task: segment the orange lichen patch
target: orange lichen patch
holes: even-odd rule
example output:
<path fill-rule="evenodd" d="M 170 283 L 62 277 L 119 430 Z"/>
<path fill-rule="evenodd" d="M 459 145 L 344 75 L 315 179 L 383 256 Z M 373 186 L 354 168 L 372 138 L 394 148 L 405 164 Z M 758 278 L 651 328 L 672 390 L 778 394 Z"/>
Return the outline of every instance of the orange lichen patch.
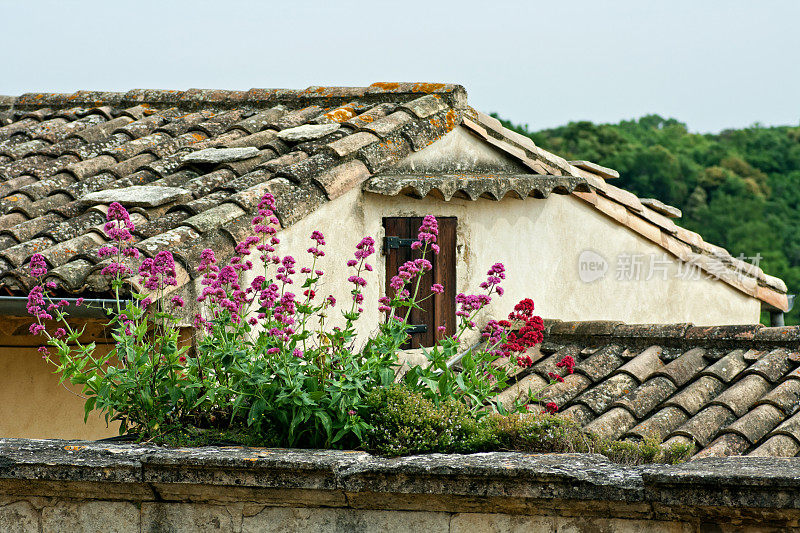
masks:
<path fill-rule="evenodd" d="M 412 86 L 412 92 L 429 93 L 440 91 L 446 87 L 446 84 L 442 83 L 417 83 Z"/>
<path fill-rule="evenodd" d="M 278 93 L 278 89 L 263 89 L 253 88 L 246 92 L 245 100 L 267 100 L 274 96 Z"/>
<path fill-rule="evenodd" d="M 359 117 L 360 120 L 365 123 L 370 123 L 374 121 L 376 119 L 371 115 L 367 114 L 363 114 L 365 115 Z"/>
<path fill-rule="evenodd" d="M 339 88 L 331 87 L 321 86 L 316 88 L 313 92 L 319 96 L 328 98 L 338 96 Z"/>
<path fill-rule="evenodd" d="M 192 133 L 191 136 L 198 142 L 203 140 L 207 137 L 204 134 L 200 133 Z"/>
<path fill-rule="evenodd" d="M 453 130 L 456 126 L 456 120 L 457 116 L 454 110 L 451 109 L 446 112 L 445 119 L 446 127 L 448 132 Z"/>
<path fill-rule="evenodd" d="M 64 450 L 69 451 L 78 451 L 85 448 L 85 446 L 80 446 L 70 445 L 66 445 L 68 446 L 64 446 Z"/>
<path fill-rule="evenodd" d="M 356 116 L 356 112 L 352 108 L 348 107 L 342 107 L 329 112 L 325 114 L 326 117 L 337 122 L 341 123 L 346 121 Z"/>
<path fill-rule="evenodd" d="M 388 91 L 393 91 L 399 88 L 400 84 L 396 82 L 376 82 L 370 86 L 373 87 Z"/>

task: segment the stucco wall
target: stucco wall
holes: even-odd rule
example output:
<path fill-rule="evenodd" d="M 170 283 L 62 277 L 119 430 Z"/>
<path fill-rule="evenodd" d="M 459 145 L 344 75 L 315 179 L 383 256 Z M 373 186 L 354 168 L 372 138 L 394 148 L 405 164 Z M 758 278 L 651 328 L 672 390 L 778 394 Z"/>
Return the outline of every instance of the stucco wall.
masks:
<path fill-rule="evenodd" d="M 26 333 L 32 319 L 5 317 L 4 323 L 0 324 L 0 377 L 2 381 L 0 388 L 0 438 L 54 438 L 94 440 L 118 435 L 119 424 L 112 421 L 107 425 L 103 416 L 96 412 L 90 414 L 84 424 L 84 398 L 80 397 L 81 387 L 70 385 L 67 381 L 59 385 L 59 374 L 54 374 L 55 366 L 44 360 L 38 350 L 43 340 L 40 336 L 32 336 Z M 106 333 L 103 322 L 92 319 L 72 322 L 74 328 L 84 328 L 83 344 L 96 343 L 96 355 L 107 354 L 113 347 L 112 340 Z M 181 332 L 182 342 L 190 342 L 192 331 L 184 328 Z"/>
<path fill-rule="evenodd" d="M 460 200 L 442 201 L 429 198 L 387 197 L 353 191 L 323 206 L 310 216 L 280 233 L 282 253 L 293 253 L 300 267 L 307 262 L 305 250 L 312 242 L 307 238 L 314 229 L 323 230 L 328 244 L 321 265 L 326 272 L 322 284 L 322 293 L 332 293 L 342 305 L 350 302 L 349 285 L 343 281 L 353 272 L 344 265 L 362 236 L 373 235 L 379 243 L 383 236 L 382 217 L 433 215 L 458 217 L 457 258 L 457 291 L 476 292 L 490 265 L 499 261 L 506 265 L 505 297 L 495 299 L 483 319 L 504 317 L 521 298 L 530 297 L 536 302 L 537 313 L 544 317 L 566 320 L 617 320 L 632 323 L 662 323 L 691 322 L 697 325 L 750 324 L 759 321 L 760 302 L 734 289 L 722 281 L 707 279 L 683 279 L 679 276 L 680 262 L 662 249 L 615 222 L 572 196 L 551 195 L 548 199 Z M 379 253 L 373 258 L 374 272 L 367 274 L 365 314 L 361 322 L 361 332 L 369 331 L 378 320 L 377 299 L 384 291 L 384 257 Z M 592 282 L 583 282 L 579 273 L 579 257 L 587 249 L 605 257 L 609 269 L 603 277 Z M 631 281 L 617 280 L 617 267 L 625 255 L 638 257 L 643 263 L 639 279 Z M 648 281 L 649 260 L 656 259 L 657 270 Z"/>
<path fill-rule="evenodd" d="M 84 400 L 76 394 L 81 390 L 66 383 L 59 386 L 58 375 L 53 373 L 54 366 L 46 362 L 37 351 L 40 339 L 28 336 L 0 337 L 0 374 L 4 383 L 0 388 L 0 437 L 43 438 L 67 438 L 96 439 L 118 435 L 116 423 L 107 428 L 105 422 L 98 414 L 91 414 L 84 425 Z M 98 344 L 98 352 L 109 353 L 110 344 Z"/>

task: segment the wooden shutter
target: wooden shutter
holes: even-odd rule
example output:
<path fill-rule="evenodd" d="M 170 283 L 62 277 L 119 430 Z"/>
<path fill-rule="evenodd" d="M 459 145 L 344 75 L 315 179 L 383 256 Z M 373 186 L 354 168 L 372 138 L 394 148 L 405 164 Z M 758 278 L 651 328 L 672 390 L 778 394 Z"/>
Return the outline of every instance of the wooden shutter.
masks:
<path fill-rule="evenodd" d="M 430 288 L 435 282 L 444 286 L 444 293 L 434 295 L 420 304 L 423 309 L 411 311 L 409 322 L 414 326 L 424 326 L 425 331 L 411 333 L 411 339 L 404 348 L 430 347 L 444 335 L 454 335 L 456 326 L 455 312 L 456 278 L 456 235 L 457 219 L 453 217 L 437 217 L 439 230 L 438 243 L 441 251 L 437 256 L 429 252 L 428 257 L 434 268 L 424 275 L 421 281 L 417 300 L 432 294 Z M 399 266 L 407 261 L 421 257 L 421 252 L 410 249 L 410 245 L 416 237 L 423 217 L 391 217 L 383 219 L 386 237 L 383 244 L 383 252 L 386 256 L 386 283 L 387 291 L 391 292 L 389 285 L 391 278 L 397 274 Z M 445 326 L 444 334 L 438 331 L 438 326 Z"/>

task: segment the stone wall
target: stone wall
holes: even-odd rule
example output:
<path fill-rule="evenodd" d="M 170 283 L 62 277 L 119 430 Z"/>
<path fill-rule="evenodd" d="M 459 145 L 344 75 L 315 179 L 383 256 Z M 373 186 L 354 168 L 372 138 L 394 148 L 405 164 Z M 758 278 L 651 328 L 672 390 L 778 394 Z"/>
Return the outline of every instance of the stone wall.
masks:
<path fill-rule="evenodd" d="M 404 531 L 451 532 L 574 531 L 578 532 L 655 531 L 695 532 L 718 531 L 783 531 L 800 527 L 800 459 L 735 458 L 697 461 L 677 466 L 624 467 L 596 455 L 493 453 L 469 455 L 436 455 L 386 459 L 359 452 L 231 448 L 169 449 L 146 446 L 69 441 L 0 439 L 0 531 L 141 532 L 184 531 Z"/>

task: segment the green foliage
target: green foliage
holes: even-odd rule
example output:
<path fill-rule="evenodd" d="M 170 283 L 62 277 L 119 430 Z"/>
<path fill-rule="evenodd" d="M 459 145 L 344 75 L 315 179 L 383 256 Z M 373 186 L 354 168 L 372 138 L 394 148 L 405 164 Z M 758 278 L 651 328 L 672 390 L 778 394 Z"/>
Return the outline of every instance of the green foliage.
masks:
<path fill-rule="evenodd" d="M 448 453 L 469 451 L 473 448 L 480 448 L 481 436 L 476 418 L 471 415 L 465 404 L 452 398 L 443 399 L 436 403 L 419 392 L 414 392 L 400 385 L 373 390 L 367 399 L 369 408 L 366 414 L 367 420 L 373 428 L 369 435 L 369 447 L 381 454 L 392 456 L 437 452 Z"/>
<path fill-rule="evenodd" d="M 508 378 L 508 374 L 506 366 L 492 364 L 498 357 L 484 348 L 475 350 L 469 349 L 461 357 L 460 368 L 456 369 L 455 365 L 448 366 L 447 362 L 458 355 L 462 349 L 457 339 L 445 337 L 432 348 L 422 350 L 428 361 L 427 366 L 417 365 L 411 368 L 403 377 L 403 383 L 410 389 L 416 391 L 435 405 L 444 407 L 447 402 L 455 401 L 470 408 L 474 416 L 479 417 L 489 412 L 484 409 L 489 405 L 503 413 L 506 408 L 496 400 L 497 392 L 505 388 Z"/>
<path fill-rule="evenodd" d="M 47 344 L 57 349 L 55 359 L 45 346 L 42 353 L 62 379 L 81 386 L 87 415 L 97 409 L 110 421 L 120 421 L 120 432 L 136 435 L 138 439 L 170 443 L 227 441 L 277 446 L 319 448 L 358 448 L 375 428 L 366 417 L 368 393 L 393 384 L 400 348 L 408 339 L 408 316 L 421 302 L 444 290 L 441 284 L 421 295 L 421 277 L 433 268 L 426 255 L 438 253 L 436 218 L 426 215 L 414 246 L 422 256 L 402 265 L 392 281 L 394 296 L 380 298 L 386 318 L 367 338 L 358 339 L 355 324 L 363 312 L 365 277 L 374 270 L 366 260 L 375 253 L 375 240 L 368 236 L 360 241 L 352 259 L 347 260 L 351 299 L 342 306 L 340 324 L 332 327 L 328 316 L 337 309 L 334 296 L 317 297 L 323 272 L 317 263 L 326 240 L 320 231 L 313 231 L 306 265 L 300 268 L 301 279 L 295 279 L 295 257 L 272 255 L 278 242 L 273 197 L 266 193 L 252 222 L 254 234 L 236 245 L 238 254 L 221 267 L 209 248 L 200 255 L 203 314 L 195 316 L 195 327 L 199 330 L 193 351 L 179 344 L 179 328 L 173 312 L 185 303 L 169 291 L 177 284 L 174 258 L 168 250 L 142 260 L 138 277 L 148 296 L 137 294 L 121 309 L 120 294 L 133 270 L 126 264 L 140 255 L 131 245 L 133 225 L 127 212 L 119 203 L 110 204 L 105 228 L 115 245 L 100 249 L 99 256 L 110 258 L 102 273 L 111 276 L 117 304 L 108 323 L 115 345 L 107 355 L 96 354 L 95 346 L 80 343 L 81 332 L 72 330 L 64 309 L 70 302 L 53 302 L 46 279 L 47 266 L 43 256 L 34 254 L 29 270 L 38 283 L 29 295 L 28 308 L 36 319 L 31 331 L 45 336 Z M 459 295 L 461 320 L 456 335 L 444 337 L 427 352 L 428 364 L 411 367 L 406 382 L 436 405 L 478 414 L 487 409 L 504 409 L 492 399 L 505 382 L 505 370 L 493 366 L 507 333 L 496 321 L 485 341 L 460 354 L 461 335 L 476 329 L 475 317 L 495 295 L 502 295 L 503 265 L 492 265 L 480 295 Z M 244 257 L 252 254 L 251 248 L 258 250 L 263 274 L 248 280 L 239 274 L 254 268 Z M 457 373 L 446 361 L 460 355 L 462 370 Z M 53 320 L 61 326 L 51 333 L 43 322 Z M 298 284 L 302 297 L 291 291 Z"/>
<path fill-rule="evenodd" d="M 410 390 L 401 385 L 375 390 L 367 398 L 368 409 L 366 417 L 374 429 L 369 433 L 368 446 L 372 451 L 385 455 L 394 456 L 436 452 L 443 453 L 469 453 L 491 451 L 517 451 L 537 453 L 597 453 L 623 464 L 665 463 L 673 464 L 687 460 L 694 452 L 694 446 L 676 445 L 665 446 L 653 440 L 635 441 L 618 441 L 602 438 L 586 432 L 573 422 L 560 416 L 543 413 L 516 413 L 508 415 L 493 413 L 481 418 L 475 417 L 463 404 L 452 399 L 445 400 L 437 404 L 419 392 Z"/>
<path fill-rule="evenodd" d="M 758 125 L 738 130 L 727 130 L 717 134 L 695 134 L 688 131 L 684 123 L 649 114 L 637 120 L 623 121 L 617 124 L 594 124 L 590 122 L 574 122 L 558 128 L 535 131 L 503 121 L 505 126 L 530 137 L 540 146 L 568 159 L 585 159 L 619 170 L 621 177 L 614 183 L 642 197 L 653 197 L 682 209 L 684 217 L 676 222 L 702 235 L 708 241 L 726 248 L 735 256 L 742 254 L 746 257 L 762 256 L 760 266 L 769 274 L 783 278 L 792 294 L 800 290 L 800 127 L 763 127 Z M 800 305 L 786 316 L 786 324 L 800 324 Z"/>

